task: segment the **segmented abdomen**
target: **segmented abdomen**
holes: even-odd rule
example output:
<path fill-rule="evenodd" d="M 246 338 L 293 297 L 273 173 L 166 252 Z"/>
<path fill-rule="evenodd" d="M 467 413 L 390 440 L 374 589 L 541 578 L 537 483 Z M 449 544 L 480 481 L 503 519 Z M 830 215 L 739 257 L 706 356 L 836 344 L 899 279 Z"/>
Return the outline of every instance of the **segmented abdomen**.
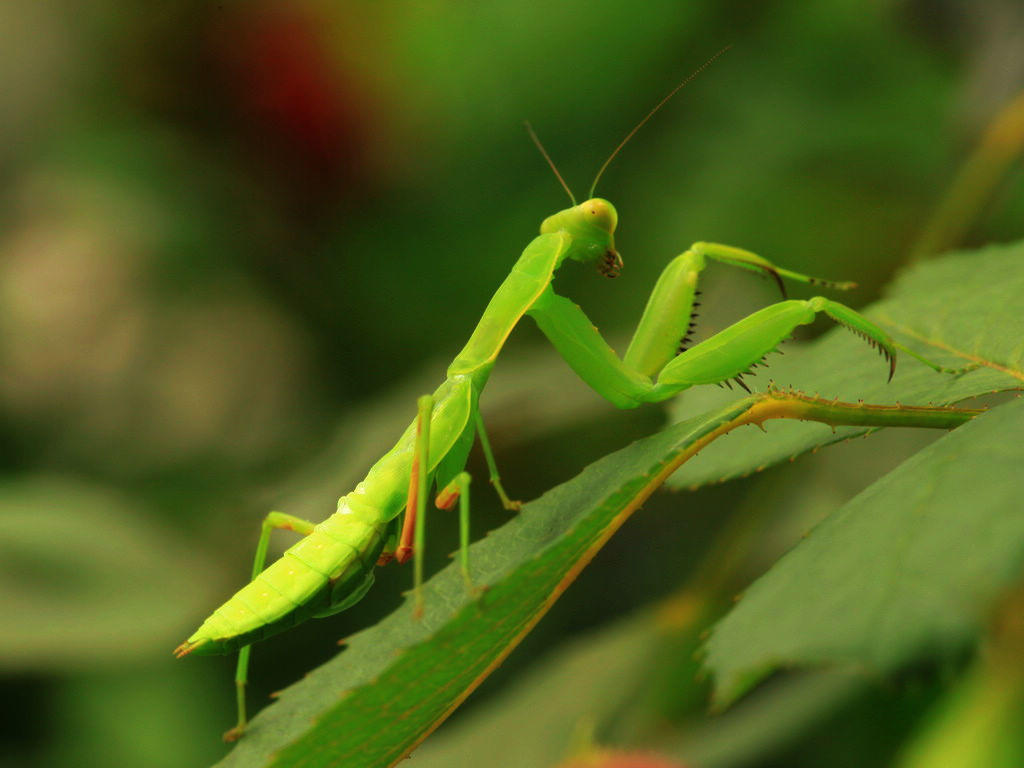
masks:
<path fill-rule="evenodd" d="M 298 624 L 343 598 L 363 583 L 367 574 L 374 566 L 384 544 L 387 519 L 350 493 L 339 501 L 338 510 L 292 547 L 214 612 L 186 642 L 190 651 L 200 654 L 225 653 L 252 642 L 263 639 Z"/>
<path fill-rule="evenodd" d="M 366 478 L 349 494 L 340 499 L 337 511 L 213 613 L 191 637 L 176 649 L 175 655 L 225 653 L 254 641 L 261 640 L 335 607 L 339 610 L 362 595 L 369 586 L 373 568 L 383 548 L 389 523 L 403 511 L 408 493 L 416 427 L 415 421 L 407 428 L 395 446 L 372 466 Z M 434 393 L 435 405 L 431 424 L 444 424 L 447 428 L 432 430 L 430 451 L 433 472 L 467 428 L 473 402 L 474 381 L 484 382 L 491 366 L 479 366 L 474 376 L 456 375 L 449 378 Z"/>

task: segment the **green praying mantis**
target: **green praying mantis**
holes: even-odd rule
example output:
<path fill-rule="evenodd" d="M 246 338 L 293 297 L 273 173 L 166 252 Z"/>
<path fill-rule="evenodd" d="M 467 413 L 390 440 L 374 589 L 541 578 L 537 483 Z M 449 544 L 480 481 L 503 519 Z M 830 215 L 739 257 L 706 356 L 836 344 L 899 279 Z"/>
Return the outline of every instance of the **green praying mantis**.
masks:
<path fill-rule="evenodd" d="M 786 300 L 784 279 L 841 290 L 854 287 L 854 283 L 826 281 L 782 268 L 754 253 L 723 244 L 697 242 L 671 261 L 657 280 L 625 355 L 620 359 L 578 305 L 553 291 L 553 275 L 568 260 L 596 264 L 602 273 L 613 278 L 624 265 L 613 241 L 619 218 L 611 202 L 593 196 L 598 180 L 621 148 L 672 96 L 723 52 L 719 52 L 669 93 L 619 144 L 598 172 L 586 201 L 578 203 L 529 125 L 530 134 L 570 198 L 573 205 L 546 218 L 491 299 L 470 338 L 448 368 L 446 379 L 434 393 L 419 398 L 416 418 L 353 491 L 340 498 L 336 512 L 319 525 L 278 511 L 269 513 L 263 522 L 250 582 L 222 605 L 174 652 L 178 658 L 191 654 L 221 654 L 240 649 L 236 677 L 238 722 L 224 737 L 237 739 L 246 729 L 245 691 L 251 645 L 310 618 L 332 615 L 357 603 L 373 585 L 375 566 L 414 559 L 414 599 L 421 610 L 422 557 L 427 496 L 436 487 L 435 506 L 447 510 L 459 505 L 460 533 L 459 563 L 468 589 L 474 589 L 469 570 L 469 476 L 464 469 L 473 442 L 479 439 L 494 488 L 506 510 L 519 509 L 502 487 L 478 403 L 507 337 L 525 315 L 530 316 L 568 364 L 585 383 L 619 409 L 666 400 L 693 386 L 735 381 L 746 389 L 743 377 L 798 326 L 812 323 L 821 312 L 863 337 L 887 358 L 891 380 L 899 349 L 941 373 L 964 371 L 940 366 L 891 339 L 884 330 L 849 307 L 819 295 L 807 300 Z M 784 300 L 759 310 L 694 346 L 689 346 L 700 275 L 710 261 L 764 274 L 777 282 Z M 290 529 L 304 537 L 264 570 L 270 534 L 275 529 Z"/>

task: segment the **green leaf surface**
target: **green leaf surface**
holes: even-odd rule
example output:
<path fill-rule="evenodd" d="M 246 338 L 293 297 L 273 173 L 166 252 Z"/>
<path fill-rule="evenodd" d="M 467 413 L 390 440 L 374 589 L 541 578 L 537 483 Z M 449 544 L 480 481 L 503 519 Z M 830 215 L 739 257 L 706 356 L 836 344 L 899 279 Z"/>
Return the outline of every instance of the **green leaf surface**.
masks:
<path fill-rule="evenodd" d="M 749 397 L 714 412 L 674 426 L 594 463 L 573 479 L 524 507 L 520 514 L 472 548 L 475 583 L 489 587 L 480 599 L 471 599 L 454 564 L 429 582 L 425 587 L 426 614 L 417 622 L 408 603 L 376 626 L 352 637 L 349 649 L 282 693 L 279 700 L 254 719 L 244 739 L 221 765 L 228 766 L 377 766 L 394 764 L 438 725 L 513 649 L 625 519 L 653 492 L 676 467 L 708 442 L 738 426 L 771 418 L 825 418 L 843 423 L 875 423 L 907 418 L 949 428 L 969 416 L 944 410 L 909 413 L 900 409 L 841 406 L 801 398 Z"/>
<path fill-rule="evenodd" d="M 413 621 L 408 605 L 350 640 L 350 649 L 291 688 L 254 720 L 250 731 L 222 765 L 349 766 L 393 764 L 428 734 L 506 656 L 630 512 L 662 481 L 657 477 L 700 440 L 742 415 L 753 401 L 746 399 L 727 403 L 594 463 L 575 479 L 550 491 L 472 549 L 474 579 L 490 588 L 479 601 L 469 600 L 456 568 L 446 569 L 426 587 L 427 611 L 422 621 Z M 982 362 L 985 367 L 960 377 L 943 376 L 906 358 L 893 384 L 885 385 L 884 367 L 848 334 L 833 334 L 792 364 L 810 379 L 788 379 L 804 388 L 870 401 L 948 402 L 1021 383 L 1021 349 L 1006 341 L 1008 328 L 1023 324 L 1011 307 L 1024 292 L 1012 290 L 1024 277 L 1020 267 L 1024 246 L 990 249 L 977 256 L 958 255 L 920 267 L 902 280 L 892 298 L 875 307 L 872 314 L 935 343 L 916 346 L 947 363 Z M 703 452 L 696 460 L 706 479 L 746 473 L 765 463 L 835 439 L 827 426 L 772 422 L 770 440 L 754 430 L 741 430 L 724 441 L 735 466 L 722 465 L 720 450 L 708 461 Z M 980 321 L 956 325 L 944 309 L 987 291 L 983 305 L 991 311 Z M 1006 275 L 1002 282 L 970 280 L 974 272 Z M 799 428 L 796 444 L 785 440 L 793 426 Z M 823 360 L 842 360 L 839 366 L 824 365 Z"/>
<path fill-rule="evenodd" d="M 1024 441 L 1024 400 L 1017 400 L 992 410 L 927 447 L 829 517 L 750 588 L 734 610 L 716 626 L 708 642 L 706 664 L 714 676 L 717 703 L 727 705 L 776 668 L 812 665 L 849 665 L 874 673 L 890 672 L 921 656 L 944 656 L 960 650 L 976 636 L 998 596 L 1020 576 L 1024 560 Z"/>
<path fill-rule="evenodd" d="M 501 755 L 501 768 L 531 768 L 558 764 L 570 750 L 573 734 L 583 722 L 599 727 L 629 712 L 623 707 L 630 693 L 636 693 L 637 681 L 652 672 L 651 665 L 665 639 L 651 612 L 644 612 L 565 644 L 548 653 L 502 692 L 427 740 L 414 754 L 417 768 L 446 768 L 450 766 L 479 764 L 486 755 Z"/>
<path fill-rule="evenodd" d="M 803 392 L 848 401 L 862 400 L 869 403 L 947 404 L 998 390 L 1024 388 L 1024 243 L 990 247 L 977 251 L 952 254 L 910 269 L 893 284 L 886 298 L 865 309 L 864 313 L 884 327 L 894 338 L 933 360 L 953 368 L 979 362 L 983 367 L 957 377 L 937 373 L 903 353 L 892 382 L 886 381 L 886 365 L 862 340 L 842 328 L 836 328 L 808 345 L 784 344 L 782 356 L 769 355 L 769 369 L 758 368 L 758 377 L 747 380 L 752 389 L 765 389 L 770 378 L 778 386 L 791 386 Z M 707 448 L 695 460 L 684 465 L 667 483 L 672 488 L 690 488 L 747 475 L 815 448 L 865 433 L 866 428 L 841 428 L 834 431 L 822 424 L 776 422 L 769 427 L 767 436 L 745 429 Z M 735 392 L 705 386 L 685 392 L 673 407 L 676 415 L 699 413 L 735 398 Z"/>
<path fill-rule="evenodd" d="M 649 611 L 619 621 L 560 647 L 493 698 L 431 738 L 415 752 L 416 768 L 435 768 L 478 764 L 488 755 L 500 755 L 501 768 L 528 768 L 558 764 L 571 749 L 573 736 L 584 725 L 594 725 L 596 743 L 655 750 L 701 768 L 729 768 L 762 763 L 765 758 L 799 738 L 866 687 L 863 677 L 843 671 L 816 672 L 797 675 L 768 684 L 725 714 L 695 718 L 681 732 L 668 730 L 664 719 L 659 720 L 655 738 L 648 728 L 639 738 L 623 721 L 635 717 L 641 681 L 665 672 L 657 666 L 668 645 L 665 628 Z"/>
<path fill-rule="evenodd" d="M 589 466 L 579 476 L 526 505 L 514 519 L 471 547 L 474 581 L 489 588 L 479 600 L 469 600 L 457 566 L 449 566 L 425 585 L 426 612 L 420 621 L 414 620 L 409 602 L 379 624 L 350 638 L 347 650 L 288 689 L 252 721 L 250 730 L 220 766 L 380 766 L 394 763 L 425 736 L 498 664 L 555 600 L 629 511 L 661 482 L 655 477 L 695 442 L 744 412 L 752 402 L 747 399 L 703 418 L 692 419 L 632 445 Z"/>

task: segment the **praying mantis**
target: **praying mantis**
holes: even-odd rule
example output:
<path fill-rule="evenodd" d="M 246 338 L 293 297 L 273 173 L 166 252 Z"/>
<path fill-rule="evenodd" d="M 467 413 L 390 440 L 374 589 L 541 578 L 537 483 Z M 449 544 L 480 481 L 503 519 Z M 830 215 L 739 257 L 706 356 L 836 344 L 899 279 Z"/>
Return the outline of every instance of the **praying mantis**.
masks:
<path fill-rule="evenodd" d="M 375 566 L 414 559 L 414 598 L 417 610 L 422 608 L 424 524 L 428 494 L 436 488 L 435 506 L 445 510 L 459 506 L 460 532 L 459 563 L 468 589 L 474 590 L 468 560 L 470 475 L 464 470 L 472 444 L 479 438 L 494 489 L 506 510 L 520 508 L 504 491 L 480 412 L 479 400 L 507 338 L 524 316 L 531 317 L 564 360 L 586 384 L 617 408 L 629 409 L 666 400 L 691 387 L 735 381 L 745 388 L 744 377 L 799 326 L 811 323 L 822 313 L 863 337 L 886 357 L 892 379 L 898 350 L 907 353 L 939 372 L 954 373 L 964 370 L 942 367 L 891 339 L 884 330 L 849 307 L 819 295 L 807 300 L 786 299 L 784 279 L 843 291 L 855 287 L 853 283 L 828 281 L 785 269 L 752 252 L 724 244 L 697 242 L 670 261 L 656 282 L 628 348 L 620 359 L 579 306 L 553 291 L 554 274 L 567 260 L 594 264 L 611 278 L 624 266 L 614 241 L 619 216 L 611 202 L 593 195 L 598 181 L 612 159 L 644 123 L 724 49 L 673 89 L 619 144 L 598 172 L 586 200 L 579 204 L 528 124 L 527 129 L 572 201 L 572 205 L 547 217 L 490 300 L 470 338 L 448 368 L 445 381 L 431 394 L 419 398 L 416 418 L 353 491 L 340 498 L 336 512 L 319 525 L 278 511 L 269 513 L 263 521 L 250 582 L 222 605 L 173 653 L 177 656 L 239 652 L 236 676 L 238 724 L 224 735 L 228 741 L 240 737 L 247 726 L 245 694 L 251 645 L 310 618 L 332 615 L 357 603 L 373 585 Z M 696 345 L 689 346 L 700 276 L 710 260 L 772 277 L 783 294 L 783 300 L 759 310 Z M 274 529 L 290 529 L 304 537 L 265 569 L 269 538 Z"/>

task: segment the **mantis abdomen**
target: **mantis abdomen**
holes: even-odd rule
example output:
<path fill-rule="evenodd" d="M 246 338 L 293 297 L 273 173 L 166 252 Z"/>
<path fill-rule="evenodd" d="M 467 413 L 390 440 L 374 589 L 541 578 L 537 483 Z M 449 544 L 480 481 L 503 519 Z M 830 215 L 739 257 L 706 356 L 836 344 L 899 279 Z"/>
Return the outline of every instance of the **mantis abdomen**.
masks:
<path fill-rule="evenodd" d="M 407 500 L 416 435 L 416 422 L 409 425 L 396 445 L 373 466 L 362 483 L 338 501 L 337 511 L 324 521 L 316 525 L 289 515 L 273 511 L 264 522 L 265 533 L 274 528 L 290 529 L 305 536 L 266 569 L 253 574 L 253 580 L 224 603 L 175 651 L 176 655 L 226 653 L 281 632 L 312 617 L 326 616 L 343 610 L 361 599 L 373 582 L 373 570 L 382 554 Z M 431 420 L 437 427 L 430 445 L 430 465 L 426 471 L 430 479 L 466 431 L 472 399 L 472 377 L 457 374 L 444 382 L 433 395 L 436 403 Z M 470 446 L 465 440 L 455 457 L 460 469 Z M 266 551 L 266 537 L 262 537 L 257 562 L 264 562 Z M 478 375 L 482 384 L 490 368 L 484 366 Z M 394 540 L 386 554 L 394 555 Z"/>
<path fill-rule="evenodd" d="M 185 643 L 197 654 L 216 654 L 228 652 L 290 628 L 314 616 L 336 612 L 359 599 L 372 584 L 374 567 L 385 543 L 388 516 L 364 503 L 355 492 L 341 498 L 337 511 L 310 532 L 215 611 Z"/>

